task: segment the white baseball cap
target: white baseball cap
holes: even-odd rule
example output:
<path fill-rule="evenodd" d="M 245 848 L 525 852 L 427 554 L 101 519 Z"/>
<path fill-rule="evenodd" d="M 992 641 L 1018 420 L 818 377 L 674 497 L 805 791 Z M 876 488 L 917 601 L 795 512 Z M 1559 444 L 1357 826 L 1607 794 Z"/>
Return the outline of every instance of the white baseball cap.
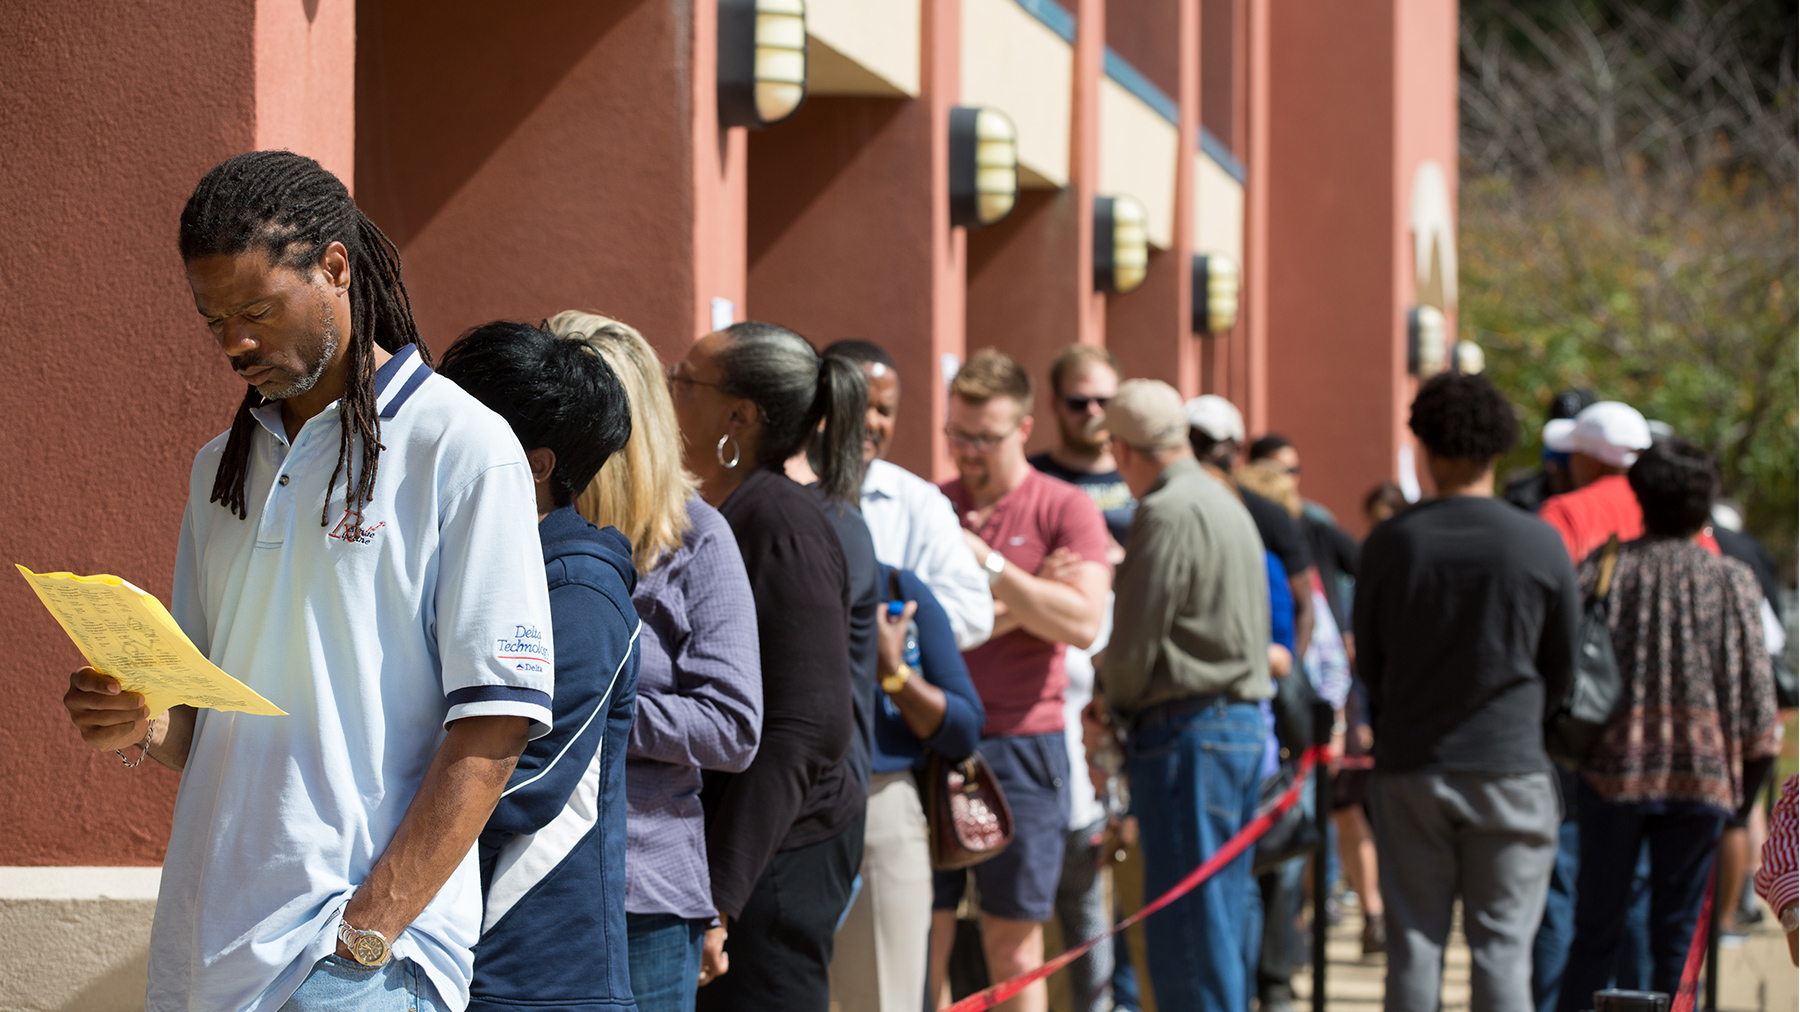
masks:
<path fill-rule="evenodd" d="M 1650 447 L 1653 439 L 1649 424 L 1637 410 L 1621 402 L 1601 401 L 1587 407 L 1573 418 L 1552 420 L 1544 426 L 1542 437 L 1545 448 L 1558 453 L 1580 453 L 1613 467 L 1630 467 L 1637 460 L 1639 452 Z"/>
<path fill-rule="evenodd" d="M 1241 443 L 1244 439 L 1245 431 L 1241 413 L 1229 400 L 1216 395 L 1205 395 L 1186 401 L 1184 411 L 1189 427 L 1199 430 L 1214 441 L 1221 442 L 1229 440 Z"/>

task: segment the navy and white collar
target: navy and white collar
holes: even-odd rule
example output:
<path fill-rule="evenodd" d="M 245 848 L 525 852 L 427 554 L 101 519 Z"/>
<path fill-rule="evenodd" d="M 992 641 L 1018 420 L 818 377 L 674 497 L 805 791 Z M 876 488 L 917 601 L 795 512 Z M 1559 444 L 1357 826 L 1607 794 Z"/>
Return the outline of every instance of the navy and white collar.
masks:
<path fill-rule="evenodd" d="M 416 345 L 408 343 L 377 370 L 375 377 L 378 416 L 383 419 L 391 419 L 433 371 L 422 361 Z M 252 415 L 273 435 L 285 445 L 288 441 L 279 400 L 271 400 L 251 409 Z M 337 401 L 325 410 L 334 410 L 339 406 Z"/>
<path fill-rule="evenodd" d="M 408 343 L 377 370 L 375 378 L 378 417 L 385 419 L 391 419 L 433 371 L 422 360 L 416 345 Z"/>

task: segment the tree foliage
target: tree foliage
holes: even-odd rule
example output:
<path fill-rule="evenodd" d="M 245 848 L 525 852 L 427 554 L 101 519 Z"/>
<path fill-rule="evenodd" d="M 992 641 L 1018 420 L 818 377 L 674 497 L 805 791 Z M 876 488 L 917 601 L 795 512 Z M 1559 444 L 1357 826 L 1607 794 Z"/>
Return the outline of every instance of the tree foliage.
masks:
<path fill-rule="evenodd" d="M 1799 508 L 1796 270 L 1795 7 L 1791 4 L 1670 0 L 1664 3 L 1512 2 L 1471 0 L 1463 6 L 1459 329 L 1486 349 L 1489 373 L 1521 409 L 1530 437 L 1509 464 L 1529 465 L 1541 449 L 1536 433 L 1553 393 L 1577 385 L 1632 404 L 1718 455 L 1728 496 L 1744 506 L 1750 528 L 1792 565 Z"/>

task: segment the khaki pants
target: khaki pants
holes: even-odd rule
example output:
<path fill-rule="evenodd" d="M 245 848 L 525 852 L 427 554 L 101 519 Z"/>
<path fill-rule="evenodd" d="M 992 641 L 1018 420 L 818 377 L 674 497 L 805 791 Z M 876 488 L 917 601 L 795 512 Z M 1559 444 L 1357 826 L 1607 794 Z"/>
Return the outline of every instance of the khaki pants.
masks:
<path fill-rule="evenodd" d="M 866 816 L 862 886 L 838 935 L 830 971 L 832 1000 L 844 1012 L 918 1012 L 924 1002 L 933 894 L 926 819 L 912 773 L 873 774 Z"/>

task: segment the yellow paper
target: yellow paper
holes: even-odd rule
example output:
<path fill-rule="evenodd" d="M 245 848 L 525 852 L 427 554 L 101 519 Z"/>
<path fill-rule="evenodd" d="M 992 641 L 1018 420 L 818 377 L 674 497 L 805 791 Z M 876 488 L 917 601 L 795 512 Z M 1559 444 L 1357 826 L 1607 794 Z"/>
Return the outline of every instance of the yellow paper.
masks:
<path fill-rule="evenodd" d="M 37 574 L 22 566 L 16 566 L 94 669 L 116 679 L 125 690 L 143 693 L 152 718 L 179 704 L 265 715 L 286 715 L 281 709 L 209 661 L 187 637 L 158 599 L 119 577 L 107 575 L 79 576 L 66 572 Z"/>

